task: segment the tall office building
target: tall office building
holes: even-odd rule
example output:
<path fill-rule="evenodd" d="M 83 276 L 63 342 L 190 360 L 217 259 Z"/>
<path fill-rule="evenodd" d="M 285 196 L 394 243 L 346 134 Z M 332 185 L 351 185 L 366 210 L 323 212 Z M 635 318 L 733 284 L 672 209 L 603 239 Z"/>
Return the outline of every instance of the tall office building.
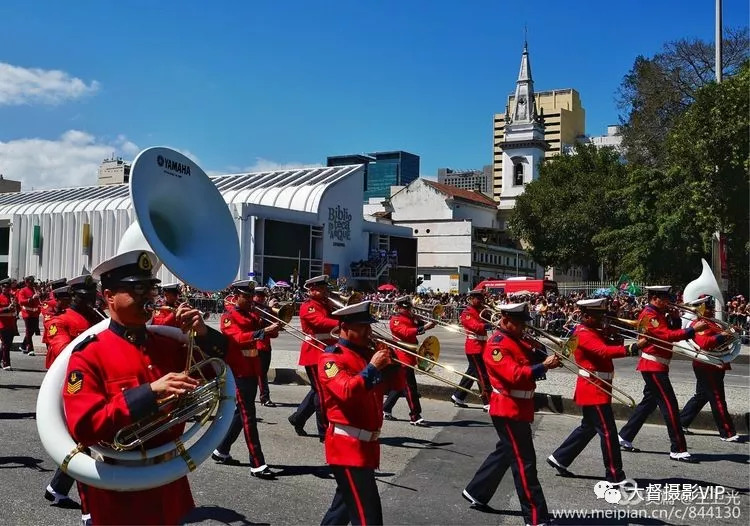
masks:
<path fill-rule="evenodd" d="M 549 145 L 545 155 L 545 159 L 559 154 L 574 146 L 579 138 L 585 135 L 585 111 L 581 104 L 579 93 L 574 88 L 534 92 L 534 99 L 538 113 L 543 120 L 544 132 L 544 139 Z M 512 108 L 516 107 L 514 93 L 508 97 L 506 112 L 494 115 L 493 150 L 493 198 L 499 201 L 503 186 L 503 144 L 505 140 L 506 116 Z"/>
<path fill-rule="evenodd" d="M 390 195 L 390 187 L 395 186 L 405 186 L 419 177 L 420 167 L 420 160 L 419 156 L 403 151 L 393 151 L 389 152 L 376 152 L 368 154 L 333 156 L 327 158 L 327 166 L 339 166 L 353 164 L 365 164 L 365 169 L 363 202 L 367 202 L 372 198 L 378 198 L 387 199 Z"/>
<path fill-rule="evenodd" d="M 492 165 L 485 165 L 482 170 L 454 170 L 450 168 L 439 168 L 437 176 L 439 183 L 446 184 L 461 189 L 478 191 L 492 198 Z"/>
<path fill-rule="evenodd" d="M 121 159 L 123 158 L 114 158 L 110 159 L 105 159 L 101 164 L 98 170 L 98 185 L 120 184 L 129 182 L 131 164 Z"/>

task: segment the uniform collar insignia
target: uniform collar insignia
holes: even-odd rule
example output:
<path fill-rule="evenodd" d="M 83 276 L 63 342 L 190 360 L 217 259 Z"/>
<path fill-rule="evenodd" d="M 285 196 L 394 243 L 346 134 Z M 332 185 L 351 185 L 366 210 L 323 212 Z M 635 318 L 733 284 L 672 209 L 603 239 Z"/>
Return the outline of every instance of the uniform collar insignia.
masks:
<path fill-rule="evenodd" d="M 144 345 L 146 341 L 147 333 L 145 325 L 141 328 L 129 328 L 122 325 L 111 319 L 109 326 L 110 330 L 133 345 L 139 346 Z"/>

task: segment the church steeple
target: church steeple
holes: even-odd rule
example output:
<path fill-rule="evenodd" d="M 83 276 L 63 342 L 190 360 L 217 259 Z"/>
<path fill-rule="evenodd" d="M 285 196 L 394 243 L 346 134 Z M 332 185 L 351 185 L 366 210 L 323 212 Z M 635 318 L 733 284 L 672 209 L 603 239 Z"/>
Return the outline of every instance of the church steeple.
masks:
<path fill-rule="evenodd" d="M 519 73 L 516 85 L 514 101 L 514 107 L 512 113 L 512 121 L 516 124 L 530 124 L 538 122 L 534 93 L 532 76 L 527 43 L 525 40 L 524 45 Z"/>

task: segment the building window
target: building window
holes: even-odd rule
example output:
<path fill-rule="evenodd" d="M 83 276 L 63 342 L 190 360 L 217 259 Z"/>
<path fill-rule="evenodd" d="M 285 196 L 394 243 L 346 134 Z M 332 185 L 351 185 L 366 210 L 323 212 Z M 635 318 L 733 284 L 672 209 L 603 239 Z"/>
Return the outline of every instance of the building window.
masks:
<path fill-rule="evenodd" d="M 426 229 L 426 233 L 429 234 L 431 230 L 430 229 Z"/>
<path fill-rule="evenodd" d="M 462 274 L 462 281 L 464 282 L 468 282 L 468 274 Z"/>
<path fill-rule="evenodd" d="M 524 183 L 524 164 L 521 162 L 517 162 L 519 163 L 514 164 L 514 185 L 518 186 L 522 186 Z"/>
<path fill-rule="evenodd" d="M 424 274 L 423 276 L 423 280 L 431 280 L 431 274 Z"/>
<path fill-rule="evenodd" d="M 419 230 L 418 229 L 414 229 L 414 234 L 418 234 L 419 232 Z"/>

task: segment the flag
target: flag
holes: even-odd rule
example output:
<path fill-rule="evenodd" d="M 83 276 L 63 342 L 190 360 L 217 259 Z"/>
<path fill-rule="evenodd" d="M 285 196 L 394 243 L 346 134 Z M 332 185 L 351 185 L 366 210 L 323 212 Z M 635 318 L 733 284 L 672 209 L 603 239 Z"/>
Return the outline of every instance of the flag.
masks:
<path fill-rule="evenodd" d="M 625 291 L 627 290 L 631 280 L 627 274 L 622 274 L 619 279 L 616 285 L 617 289 L 622 290 L 620 291 Z"/>
<path fill-rule="evenodd" d="M 270 277 L 269 277 L 267 282 L 267 286 L 269 289 L 274 287 L 276 286 L 276 282 Z"/>

